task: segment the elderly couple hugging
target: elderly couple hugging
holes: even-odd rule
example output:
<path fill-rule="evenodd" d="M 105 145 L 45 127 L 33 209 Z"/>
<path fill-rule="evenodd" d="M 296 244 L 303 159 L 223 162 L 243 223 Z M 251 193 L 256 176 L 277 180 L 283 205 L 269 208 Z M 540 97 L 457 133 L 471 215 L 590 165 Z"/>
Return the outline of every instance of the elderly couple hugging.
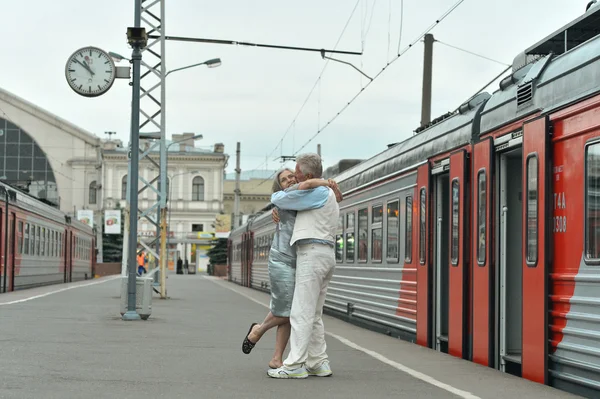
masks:
<path fill-rule="evenodd" d="M 306 378 L 310 375 L 323 377 L 332 375 L 327 354 L 322 313 L 328 286 L 335 268 L 335 236 L 339 215 L 339 206 L 342 196 L 335 181 L 322 179 L 322 163 L 318 154 L 303 154 L 297 157 L 295 171 L 284 169 L 278 172 L 275 176 L 271 201 L 274 206 L 273 218 L 277 226 L 270 251 L 268 264 L 271 292 L 270 311 L 262 324 L 252 323 L 242 345 L 242 352 L 248 355 L 267 330 L 277 326 L 275 349 L 273 357 L 269 363 L 268 376 L 275 378 Z M 283 362 L 283 354 L 289 340 L 291 351 Z"/>

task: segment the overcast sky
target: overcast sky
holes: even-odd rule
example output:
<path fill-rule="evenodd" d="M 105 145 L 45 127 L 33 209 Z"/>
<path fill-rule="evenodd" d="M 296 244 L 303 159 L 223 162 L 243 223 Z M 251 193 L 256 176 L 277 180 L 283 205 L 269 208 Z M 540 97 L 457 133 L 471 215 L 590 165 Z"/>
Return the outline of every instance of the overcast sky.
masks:
<path fill-rule="evenodd" d="M 222 141 L 231 157 L 227 171 L 231 172 L 235 166 L 235 141 L 242 142 L 242 170 L 280 168 L 276 156 L 293 154 L 340 110 L 369 80 L 350 67 L 330 61 L 301 113 L 295 118 L 326 63 L 318 53 L 223 45 L 167 42 L 166 63 L 169 70 L 217 57 L 222 58 L 223 66 L 213 69 L 201 67 L 174 73 L 167 78 L 167 133 L 200 132 L 205 138 L 196 145 L 209 146 Z M 457 0 L 306 0 L 301 2 L 266 0 L 257 1 L 237 0 L 180 0 L 166 2 L 166 35 L 222 39 L 304 47 L 333 48 L 347 24 L 337 49 L 362 52 L 362 56 L 335 56 L 355 65 L 370 76 L 376 75 L 399 51 L 401 3 L 404 7 L 400 50 L 404 48 L 454 4 Z M 66 59 L 78 48 L 90 45 L 130 56 L 131 52 L 126 42 L 126 28 L 133 25 L 134 0 L 106 0 L 99 2 L 64 0 L 54 1 L 3 1 L 0 34 L 3 38 L 0 71 L 1 87 L 101 137 L 105 131 L 116 131 L 125 144 L 129 142 L 131 90 L 126 80 L 117 80 L 108 94 L 92 99 L 79 96 L 69 88 L 64 75 Z M 392 64 L 334 122 L 302 150 L 316 152 L 317 143 L 321 144 L 325 167 L 345 158 L 370 158 L 391 144 L 410 137 L 420 121 L 423 46 L 421 42 Z M 584 12 L 587 0 L 466 0 L 432 32 L 437 40 L 510 64 L 517 54 Z M 434 49 L 432 118 L 455 109 L 506 67 L 436 43 Z M 282 148 L 275 148 L 287 131 Z M 487 91 L 495 91 L 498 86 L 495 82 Z M 266 166 L 264 158 L 273 152 Z"/>

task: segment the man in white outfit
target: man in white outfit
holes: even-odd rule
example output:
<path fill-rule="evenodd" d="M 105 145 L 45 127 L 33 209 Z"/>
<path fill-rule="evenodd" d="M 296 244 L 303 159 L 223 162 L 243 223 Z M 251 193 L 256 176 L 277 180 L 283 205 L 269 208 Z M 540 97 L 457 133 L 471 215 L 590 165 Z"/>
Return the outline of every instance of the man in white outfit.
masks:
<path fill-rule="evenodd" d="M 310 375 L 319 376 L 328 376 L 333 375 L 328 360 L 322 316 L 327 289 L 335 268 L 335 236 L 339 215 L 339 208 L 334 191 L 328 187 L 321 202 L 312 209 L 300 210 L 297 214 L 291 244 L 296 246 L 297 255 L 295 288 L 290 317 L 291 331 L 290 342 L 290 352 L 282 367 L 268 370 L 268 376 L 275 378 L 306 378 Z M 299 183 L 311 178 L 322 178 L 322 166 L 320 157 L 316 154 L 301 154 L 297 159 L 295 174 Z M 293 209 L 292 201 L 286 200 L 286 191 L 273 194 L 271 202 L 282 209 Z"/>

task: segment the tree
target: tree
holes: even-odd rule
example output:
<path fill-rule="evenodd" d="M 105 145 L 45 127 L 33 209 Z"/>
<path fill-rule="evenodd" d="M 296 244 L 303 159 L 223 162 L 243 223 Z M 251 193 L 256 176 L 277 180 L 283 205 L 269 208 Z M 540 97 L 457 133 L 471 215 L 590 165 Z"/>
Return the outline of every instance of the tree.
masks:
<path fill-rule="evenodd" d="M 223 265 L 227 264 L 227 239 L 223 238 L 219 238 L 216 243 L 207 253 L 208 257 L 209 255 L 210 267 L 209 274 L 213 275 L 214 265 Z"/>

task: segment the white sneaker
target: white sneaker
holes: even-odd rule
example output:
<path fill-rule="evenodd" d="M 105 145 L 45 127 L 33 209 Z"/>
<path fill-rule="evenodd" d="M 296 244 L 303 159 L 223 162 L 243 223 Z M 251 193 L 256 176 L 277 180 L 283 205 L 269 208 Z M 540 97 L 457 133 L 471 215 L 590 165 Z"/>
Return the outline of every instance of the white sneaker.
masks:
<path fill-rule="evenodd" d="M 303 379 L 308 377 L 308 373 L 305 367 L 304 366 L 294 369 L 287 369 L 282 367 L 275 369 L 269 369 L 267 372 L 268 376 L 273 378 L 288 379 Z"/>
<path fill-rule="evenodd" d="M 314 369 L 309 369 L 307 368 L 308 375 L 312 376 L 325 377 L 331 376 L 333 374 L 329 364 L 329 361 L 326 360 L 318 367 Z"/>

